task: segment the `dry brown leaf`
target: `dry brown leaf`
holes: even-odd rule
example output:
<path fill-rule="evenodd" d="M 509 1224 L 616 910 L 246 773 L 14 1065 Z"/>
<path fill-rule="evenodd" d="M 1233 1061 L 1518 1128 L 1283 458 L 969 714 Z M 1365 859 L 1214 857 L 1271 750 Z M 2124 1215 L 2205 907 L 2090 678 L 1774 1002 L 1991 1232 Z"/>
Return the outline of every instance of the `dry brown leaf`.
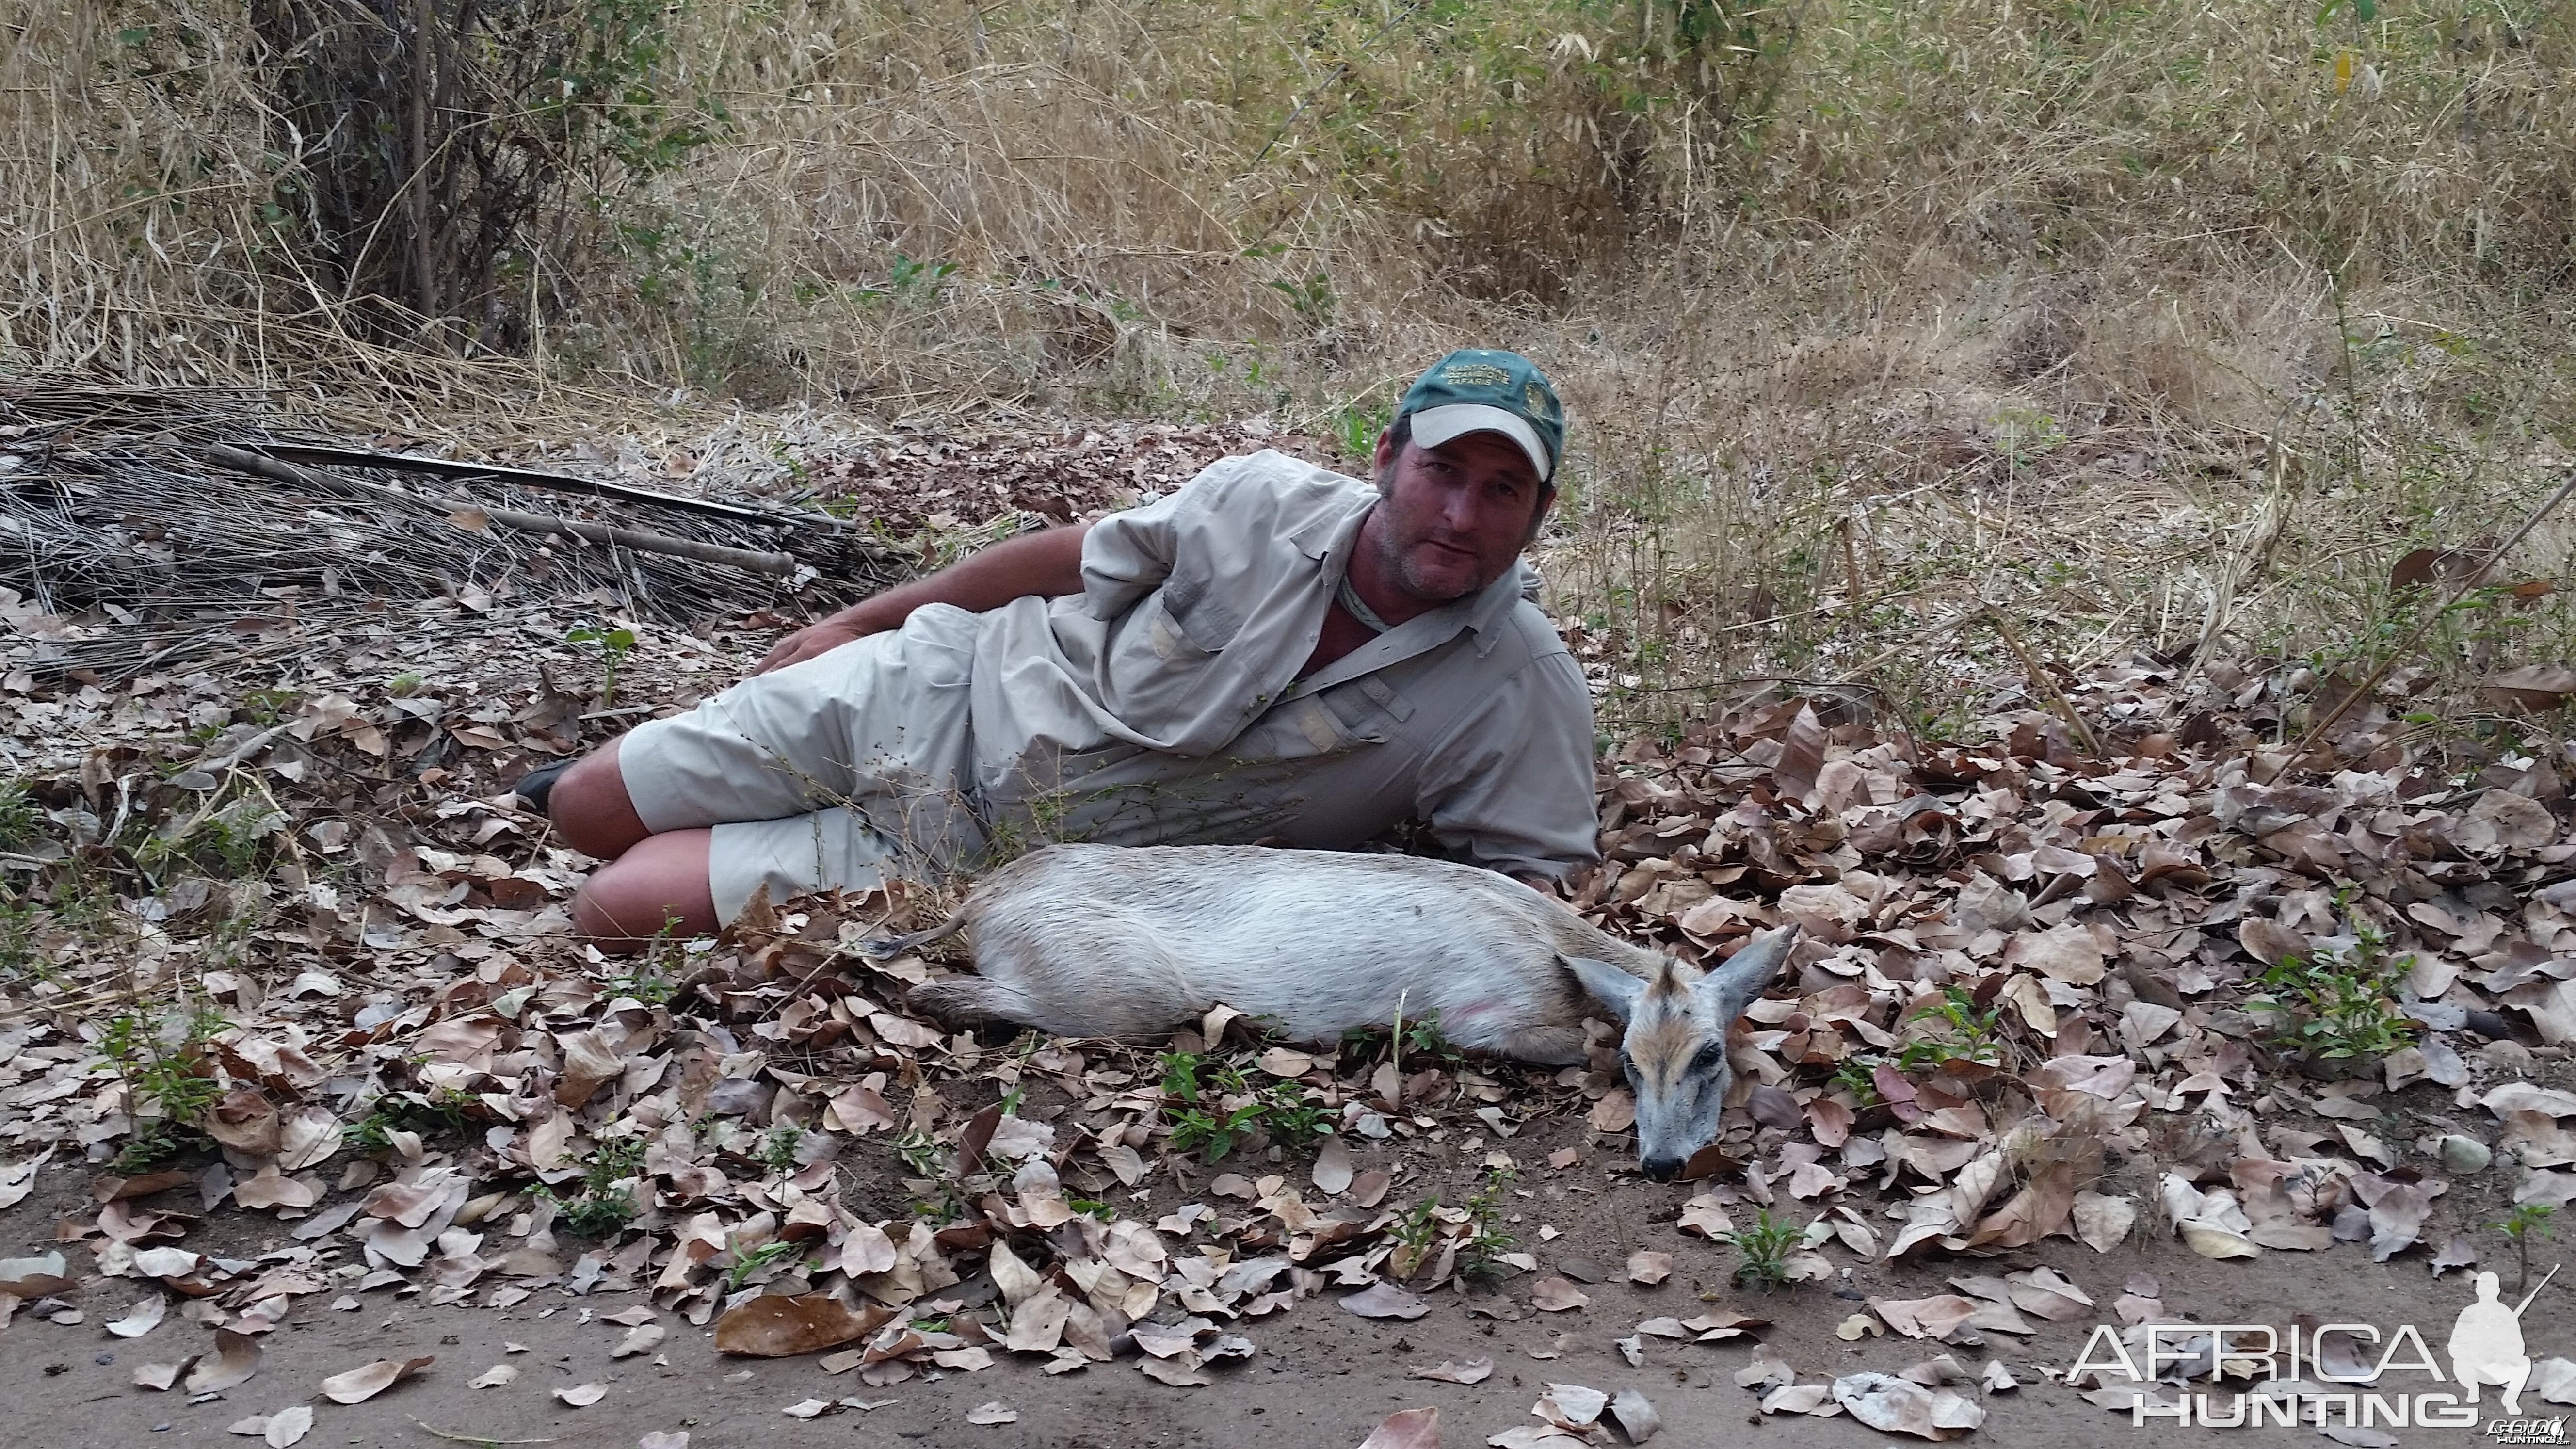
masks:
<path fill-rule="evenodd" d="M 353 1404 L 365 1401 L 398 1382 L 418 1373 L 436 1361 L 434 1355 L 402 1360 L 379 1360 L 321 1380 L 320 1388 L 325 1396 L 340 1404 Z"/>
<path fill-rule="evenodd" d="M 169 1391 L 196 1361 L 192 1358 L 175 1363 L 137 1365 L 131 1379 L 137 1386 L 158 1391 Z"/>
<path fill-rule="evenodd" d="M 1408 1371 L 1407 1377 L 1470 1385 L 1482 1382 L 1493 1373 L 1494 1366 L 1491 1357 L 1477 1357 L 1460 1362 L 1447 1360 L 1433 1368 L 1416 1367 Z"/>
<path fill-rule="evenodd" d="M 1538 1279 L 1532 1286 L 1532 1305 L 1543 1312 L 1559 1312 L 1579 1310 L 1589 1306 L 1589 1296 L 1565 1278 L 1551 1275 Z"/>
<path fill-rule="evenodd" d="M 1650 1399 L 1633 1387 L 1622 1388 L 1611 1400 L 1608 1411 L 1630 1444 L 1643 1444 L 1657 1433 L 1662 1426 L 1659 1413 Z"/>
<path fill-rule="evenodd" d="M 1668 1253 L 1641 1249 L 1631 1253 L 1627 1262 L 1627 1275 L 1631 1282 L 1647 1286 L 1658 1285 L 1671 1275 L 1674 1267 L 1673 1256 Z"/>
<path fill-rule="evenodd" d="M 1967 1325 L 1979 1310 L 1973 1300 L 1950 1293 L 1914 1300 L 1868 1299 L 1868 1306 L 1894 1331 L 1911 1338 L 1945 1339 Z"/>
<path fill-rule="evenodd" d="M 259 1371 L 264 1351 L 254 1337 L 227 1329 L 218 1329 L 215 1334 L 215 1350 L 212 1355 L 200 1358 L 184 1383 L 185 1390 L 192 1395 L 227 1390 L 246 1382 Z"/>
<path fill-rule="evenodd" d="M 309 1433 L 314 1421 L 314 1412 L 309 1405 L 297 1404 L 269 1416 L 261 1436 L 268 1449 L 289 1449 Z"/>
<path fill-rule="evenodd" d="M 138 1338 L 149 1333 L 163 1321 L 168 1311 L 168 1301 L 162 1294 L 155 1292 L 135 1303 L 124 1316 L 104 1325 L 111 1335 L 121 1338 Z"/>
<path fill-rule="evenodd" d="M 1906 1434 L 1930 1440 L 1945 1440 L 1969 1433 L 1983 1423 L 1984 1409 L 1975 1400 L 1946 1389 L 1933 1389 L 1904 1378 L 1881 1373 L 1867 1372 L 1837 1378 L 1832 1387 L 1833 1399 L 1855 1418 L 1883 1432 Z"/>
<path fill-rule="evenodd" d="M 982 1426 L 1006 1424 L 1016 1422 L 1020 1416 L 1017 1411 L 1008 1407 L 999 1401 L 989 1401 L 969 1411 L 966 1419 L 969 1424 Z"/>
<path fill-rule="evenodd" d="M 1147 1357 L 1139 1361 L 1138 1370 L 1146 1376 L 1175 1387 L 1195 1387 L 1212 1385 L 1215 1381 L 1200 1364 L 1196 1355 L 1192 1353 L 1169 1358 Z"/>
<path fill-rule="evenodd" d="M 715 1342 L 717 1353 L 737 1356 L 782 1357 L 818 1352 L 857 1340 L 894 1318 L 895 1309 L 872 1305 L 863 1311 L 854 1311 L 827 1293 L 792 1296 L 767 1295 L 752 1298 L 716 1319 Z"/>
<path fill-rule="evenodd" d="M 1339 1136 L 1327 1137 L 1319 1152 L 1311 1173 L 1311 1179 L 1316 1187 L 1328 1196 L 1337 1196 L 1349 1189 L 1354 1181 L 1354 1164 L 1349 1149 Z"/>
<path fill-rule="evenodd" d="M 1634 1126 L 1636 1115 L 1636 1104 L 1633 1094 L 1623 1088 L 1616 1088 L 1605 1094 L 1587 1113 L 1587 1123 L 1593 1130 L 1605 1133 L 1625 1132 Z"/>
<path fill-rule="evenodd" d="M 552 1397 L 572 1407 L 587 1407 L 600 1401 L 607 1393 L 606 1384 L 592 1382 L 552 1390 Z"/>
<path fill-rule="evenodd" d="M 1382 1281 L 1362 1291 L 1340 1299 L 1341 1306 L 1347 1311 L 1362 1317 L 1409 1319 L 1419 1318 L 1428 1311 L 1428 1303 L 1420 1297 L 1394 1284 Z"/>
<path fill-rule="evenodd" d="M 1356 1449 L 1441 1449 L 1440 1410 L 1435 1407 L 1402 1410 L 1390 1415 L 1379 1423 Z"/>

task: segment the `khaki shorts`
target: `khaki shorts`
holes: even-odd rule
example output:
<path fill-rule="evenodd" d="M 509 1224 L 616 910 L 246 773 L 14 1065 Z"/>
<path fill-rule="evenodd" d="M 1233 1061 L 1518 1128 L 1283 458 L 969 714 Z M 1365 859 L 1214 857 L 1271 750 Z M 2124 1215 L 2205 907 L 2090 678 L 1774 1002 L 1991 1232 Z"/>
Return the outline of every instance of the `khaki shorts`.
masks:
<path fill-rule="evenodd" d="M 822 888 L 866 889 L 891 876 L 933 880 L 973 859 L 986 845 L 974 798 L 973 746 L 969 707 L 974 615 L 939 604 L 916 611 L 901 630 L 867 637 L 784 669 L 742 681 L 688 713 L 643 724 L 625 736 L 618 750 L 623 783 L 643 823 L 653 832 L 711 826 L 710 885 L 719 919 L 731 920 L 764 884 L 774 900 Z"/>

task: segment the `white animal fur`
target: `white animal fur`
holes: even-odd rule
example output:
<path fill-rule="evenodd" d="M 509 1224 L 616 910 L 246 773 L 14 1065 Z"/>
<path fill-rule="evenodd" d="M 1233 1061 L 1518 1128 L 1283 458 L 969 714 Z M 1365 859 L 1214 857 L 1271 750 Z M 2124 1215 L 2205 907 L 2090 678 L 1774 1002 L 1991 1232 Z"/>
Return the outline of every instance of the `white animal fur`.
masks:
<path fill-rule="evenodd" d="M 1598 998 L 1628 1027 L 1622 1050 L 1639 1098 L 1640 1153 L 1651 1175 L 1664 1176 L 1713 1138 L 1729 1075 L 1723 1038 L 1728 1027 L 1779 970 L 1795 927 L 1767 932 L 1710 972 L 1599 932 L 1554 898 L 1481 868 L 1413 857 L 1241 847 L 1115 847 L 1061 844 L 1030 853 L 986 878 L 946 926 L 872 947 L 887 955 L 963 929 L 969 933 L 979 974 L 931 981 L 913 990 L 912 1004 L 952 1021 L 1001 1019 L 1073 1037 L 1163 1034 L 1223 1002 L 1295 1040 L 1334 1043 L 1345 1031 L 1438 1013 L 1439 1030 L 1456 1045 L 1546 1065 L 1583 1062 L 1586 993 Z"/>

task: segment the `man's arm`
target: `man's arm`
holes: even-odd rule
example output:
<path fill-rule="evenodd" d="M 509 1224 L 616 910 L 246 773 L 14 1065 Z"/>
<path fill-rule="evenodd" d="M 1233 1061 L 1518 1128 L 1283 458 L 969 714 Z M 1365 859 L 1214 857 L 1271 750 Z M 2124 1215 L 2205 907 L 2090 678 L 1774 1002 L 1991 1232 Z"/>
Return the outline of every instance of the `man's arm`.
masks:
<path fill-rule="evenodd" d="M 991 545 L 930 576 L 880 592 L 839 613 L 788 635 L 771 650 L 754 673 L 767 673 L 869 635 L 899 628 L 917 607 L 940 602 L 976 612 L 989 611 L 1024 595 L 1061 596 L 1083 592 L 1082 547 L 1091 525 L 1086 523 L 1051 528 Z"/>

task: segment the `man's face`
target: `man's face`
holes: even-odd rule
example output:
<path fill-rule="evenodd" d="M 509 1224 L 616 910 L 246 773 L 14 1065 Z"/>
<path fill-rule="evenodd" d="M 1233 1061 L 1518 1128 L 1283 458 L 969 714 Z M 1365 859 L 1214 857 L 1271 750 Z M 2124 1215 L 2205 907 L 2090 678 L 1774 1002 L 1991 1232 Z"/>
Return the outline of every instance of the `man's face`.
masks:
<path fill-rule="evenodd" d="M 1507 436 L 1475 431 L 1431 449 L 1408 442 L 1399 450 L 1382 435 L 1375 458 L 1382 497 L 1367 529 L 1388 576 L 1408 594 L 1427 603 L 1445 603 L 1477 592 L 1507 572 L 1534 534 L 1548 502 L 1528 455 Z"/>

